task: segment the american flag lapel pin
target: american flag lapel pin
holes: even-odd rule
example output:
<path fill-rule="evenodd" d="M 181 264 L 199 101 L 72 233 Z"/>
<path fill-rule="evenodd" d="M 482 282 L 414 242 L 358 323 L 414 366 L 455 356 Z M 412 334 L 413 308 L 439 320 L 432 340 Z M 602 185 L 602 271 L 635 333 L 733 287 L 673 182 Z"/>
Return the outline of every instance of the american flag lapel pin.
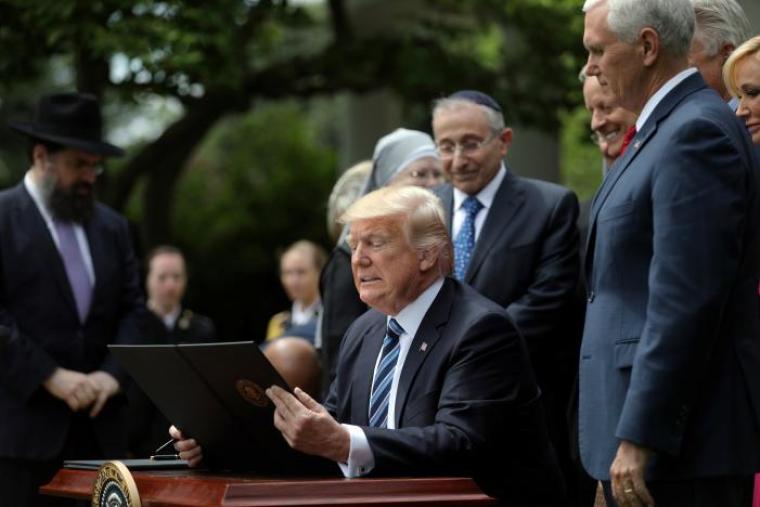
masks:
<path fill-rule="evenodd" d="M 428 346 L 426 342 L 423 342 L 421 345 L 419 350 L 422 352 L 425 352 L 427 350 L 427 346 Z"/>

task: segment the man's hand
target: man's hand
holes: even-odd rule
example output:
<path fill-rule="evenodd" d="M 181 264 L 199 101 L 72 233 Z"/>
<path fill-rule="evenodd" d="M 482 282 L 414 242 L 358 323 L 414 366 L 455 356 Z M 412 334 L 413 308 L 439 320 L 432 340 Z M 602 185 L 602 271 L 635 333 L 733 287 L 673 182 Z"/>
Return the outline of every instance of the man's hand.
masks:
<path fill-rule="evenodd" d="M 646 448 L 625 440 L 622 440 L 610 469 L 612 494 L 620 507 L 637 507 L 641 506 L 654 507 L 655 503 L 646 486 L 644 479 L 644 474 L 651 451 Z"/>
<path fill-rule="evenodd" d="M 350 433 L 330 415 L 323 406 L 318 403 L 300 388 L 294 388 L 295 396 L 275 385 L 266 390 L 266 394 L 275 405 L 274 424 L 291 447 L 305 453 L 324 457 L 339 463 L 344 463 L 348 461 L 350 446 Z"/>
<path fill-rule="evenodd" d="M 118 381 L 110 374 L 104 371 L 99 370 L 90 373 L 87 375 L 96 393 L 96 397 L 95 402 L 90 412 L 90 417 L 93 418 L 97 416 L 100 412 L 108 399 L 119 391 L 120 386 Z"/>
<path fill-rule="evenodd" d="M 193 439 L 187 439 L 178 428 L 172 425 L 169 430 L 170 436 L 175 440 L 174 447 L 178 453 L 181 459 L 186 460 L 190 467 L 194 467 L 201 463 L 203 457 L 201 446 Z"/>
<path fill-rule="evenodd" d="M 55 397 L 65 402 L 73 412 L 79 411 L 88 407 L 96 400 L 98 394 L 88 375 L 83 373 L 58 367 L 53 373 L 43 384 L 44 388 Z"/>

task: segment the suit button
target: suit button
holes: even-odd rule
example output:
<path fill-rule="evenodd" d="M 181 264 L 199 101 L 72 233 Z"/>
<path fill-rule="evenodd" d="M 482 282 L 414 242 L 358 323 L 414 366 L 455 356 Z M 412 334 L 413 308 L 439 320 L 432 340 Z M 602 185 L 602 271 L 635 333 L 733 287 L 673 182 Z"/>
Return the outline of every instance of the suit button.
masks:
<path fill-rule="evenodd" d="M 587 303 L 591 304 L 594 301 L 595 295 L 594 291 L 590 291 L 587 297 Z"/>

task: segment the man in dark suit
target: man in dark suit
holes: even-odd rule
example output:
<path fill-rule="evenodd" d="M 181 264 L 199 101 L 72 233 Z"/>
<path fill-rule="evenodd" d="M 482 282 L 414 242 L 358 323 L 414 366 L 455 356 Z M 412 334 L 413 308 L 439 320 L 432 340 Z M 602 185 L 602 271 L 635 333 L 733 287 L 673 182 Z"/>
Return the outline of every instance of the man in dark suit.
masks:
<path fill-rule="evenodd" d="M 506 309 L 525 341 L 546 408 L 550 434 L 566 474 L 570 475 L 569 448 L 565 421 L 567 404 L 575 372 L 579 332 L 573 329 L 573 312 L 579 274 L 577 217 L 578 205 L 576 196 L 569 190 L 555 184 L 518 176 L 502 162 L 512 142 L 512 129 L 506 128 L 500 106 L 488 95 L 475 91 L 460 91 L 436 102 L 432 117 L 433 133 L 450 183 L 438 189 L 455 244 L 455 277 Z"/>
<path fill-rule="evenodd" d="M 0 359 L 0 493 L 5 504 L 17 506 L 54 504 L 37 493 L 37 488 L 49 480 L 65 458 L 119 457 L 126 451 L 126 434 L 123 422 L 124 397 L 120 393 L 127 377 L 107 351 L 107 343 L 129 343 L 136 338 L 135 319 L 142 307 L 136 264 L 125 219 L 94 200 L 93 189 L 104 156 L 120 155 L 123 151 L 101 140 L 101 115 L 95 97 L 73 93 L 42 96 L 33 123 L 12 122 L 10 127 L 30 137 L 31 166 L 22 183 L 0 193 L 0 323 L 11 331 Z"/>
<path fill-rule="evenodd" d="M 293 394 L 273 386 L 266 393 L 276 405 L 274 424 L 293 448 L 337 462 L 346 477 L 373 475 L 473 475 L 487 492 L 513 502 L 508 505 L 561 505 L 562 481 L 546 434 L 539 394 L 521 338 L 502 308 L 463 284 L 446 276 L 452 267 L 451 245 L 439 201 L 430 191 L 413 187 L 387 187 L 368 194 L 351 207 L 343 217 L 350 225 L 353 276 L 361 299 L 372 308 L 350 327 L 342 343 L 335 379 L 324 407 L 297 388 Z M 200 450 L 191 440 L 175 444 L 183 457 L 196 464 Z"/>
<path fill-rule="evenodd" d="M 182 302 L 187 286 L 187 273 L 184 255 L 178 248 L 166 244 L 153 249 L 146 258 L 147 271 L 146 284 L 148 298 L 147 308 L 138 324 L 141 342 L 160 344 L 195 343 L 212 342 L 217 339 L 214 324 L 209 318 L 182 306 Z M 127 390 L 129 406 L 127 419 L 128 435 L 128 451 L 132 457 L 143 458 L 150 456 L 154 450 L 166 441 L 166 429 L 170 424 L 150 400 L 136 384 L 132 383 Z"/>
<path fill-rule="evenodd" d="M 750 505 L 753 472 L 760 469 L 760 320 L 757 304 L 757 284 L 760 273 L 758 163 L 746 131 L 719 95 L 707 87 L 696 69 L 687 67 L 687 55 L 694 27 L 694 13 L 690 0 L 591 0 L 586 2 L 584 42 L 589 54 L 587 71 L 618 97 L 620 105 L 638 114 L 636 135 L 610 171 L 597 194 L 592 209 L 586 272 L 588 291 L 586 319 L 580 359 L 580 446 L 583 463 L 591 475 L 602 480 L 609 505 Z"/>

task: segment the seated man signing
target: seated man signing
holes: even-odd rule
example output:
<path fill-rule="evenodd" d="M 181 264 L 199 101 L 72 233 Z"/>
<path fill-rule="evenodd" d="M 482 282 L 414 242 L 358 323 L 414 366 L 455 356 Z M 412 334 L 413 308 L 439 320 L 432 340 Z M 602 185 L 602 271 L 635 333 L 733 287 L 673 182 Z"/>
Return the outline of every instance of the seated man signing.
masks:
<path fill-rule="evenodd" d="M 523 505 L 555 505 L 563 487 L 554 455 L 548 442 L 540 397 L 522 339 L 502 308 L 449 276 L 452 268 L 452 248 L 440 202 L 430 191 L 415 187 L 387 187 L 366 195 L 347 210 L 342 220 L 350 225 L 351 265 L 359 296 L 372 308 L 353 323 L 342 341 L 335 379 L 323 407 L 298 387 L 293 394 L 272 386 L 266 393 L 276 406 L 274 423 L 290 446 L 305 453 L 324 457 L 336 462 L 346 477 L 389 475 L 461 475 L 474 477 L 486 493 Z M 171 428 L 180 456 L 196 466 L 203 456 L 199 444 Z"/>

